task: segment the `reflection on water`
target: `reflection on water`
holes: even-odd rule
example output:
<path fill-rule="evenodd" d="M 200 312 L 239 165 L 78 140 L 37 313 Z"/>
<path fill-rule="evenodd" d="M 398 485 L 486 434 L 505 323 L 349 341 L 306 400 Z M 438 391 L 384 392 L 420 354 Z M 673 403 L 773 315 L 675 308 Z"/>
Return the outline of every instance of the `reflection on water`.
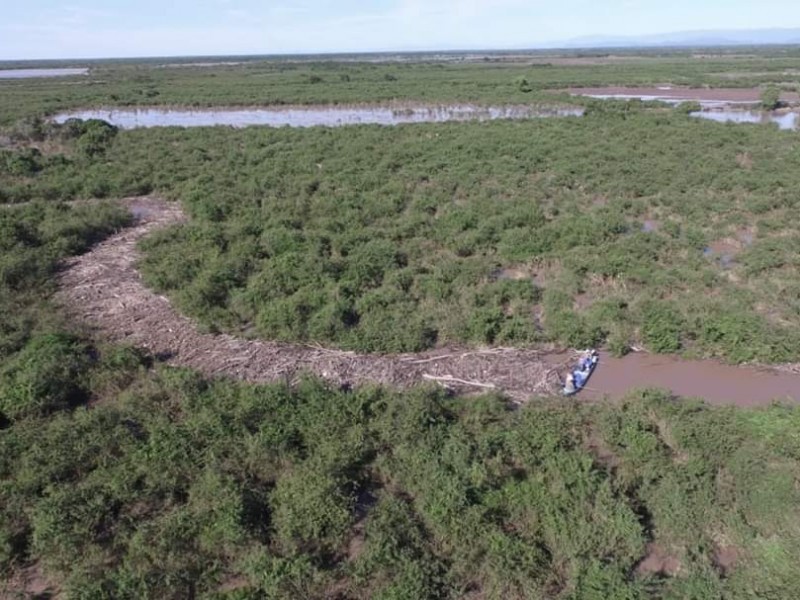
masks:
<path fill-rule="evenodd" d="M 88 68 L 56 68 L 54 69 L 18 69 L 0 70 L 0 79 L 17 79 L 47 77 L 60 77 L 86 75 L 90 72 Z"/>
<path fill-rule="evenodd" d="M 609 94 L 572 94 L 600 100 L 623 100 L 628 101 L 635 100 L 639 100 L 643 102 L 661 102 L 675 106 L 688 102 L 696 102 L 706 109 L 729 106 L 730 105 L 753 105 L 755 101 L 749 100 L 721 100 L 697 98 L 685 97 L 678 97 L 666 95 L 631 93 L 613 93 Z"/>
<path fill-rule="evenodd" d="M 619 359 L 602 352 L 599 365 L 586 390 L 581 394 L 581 398 L 623 398 L 635 389 L 650 388 L 660 388 L 669 390 L 678 396 L 702 398 L 712 404 L 748 406 L 767 406 L 774 400 L 800 403 L 800 376 L 793 373 L 770 372 L 756 367 L 725 365 L 712 360 L 685 360 L 672 356 L 635 353 Z"/>
<path fill-rule="evenodd" d="M 691 113 L 691 116 L 718 122 L 747 123 L 765 124 L 774 123 L 782 130 L 796 130 L 800 129 L 800 113 L 793 112 L 781 113 L 754 111 L 716 110 L 714 111 L 700 111 Z"/>
<path fill-rule="evenodd" d="M 174 126 L 184 127 L 221 126 L 243 127 L 257 125 L 275 127 L 288 126 L 292 127 L 339 126 L 365 124 L 394 125 L 406 123 L 444 122 L 451 121 L 484 121 L 500 119 L 523 119 L 577 116 L 583 115 L 583 108 L 547 108 L 524 106 L 485 107 L 472 105 L 446 105 L 442 106 L 412 106 L 400 108 L 384 107 L 280 107 L 245 109 L 207 110 L 160 109 L 150 108 L 137 110 L 117 109 L 84 110 L 60 114 L 54 117 L 55 122 L 62 123 L 71 118 L 84 119 L 101 119 L 123 129 Z"/>

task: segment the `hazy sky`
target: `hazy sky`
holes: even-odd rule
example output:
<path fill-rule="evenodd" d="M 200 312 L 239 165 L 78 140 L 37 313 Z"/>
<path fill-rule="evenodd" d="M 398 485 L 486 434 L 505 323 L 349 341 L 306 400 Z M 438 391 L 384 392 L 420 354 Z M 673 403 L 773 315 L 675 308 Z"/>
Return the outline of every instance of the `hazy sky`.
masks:
<path fill-rule="evenodd" d="M 784 27 L 800 27 L 800 2 L 796 0 L 337 0 L 141 0 L 132 1 L 84 0 L 63 3 L 55 0 L 27 0 L 7 3 L 0 26 L 0 59 L 225 54 L 251 54 L 391 50 L 535 47 L 586 35 L 632 35 L 691 30 Z"/>

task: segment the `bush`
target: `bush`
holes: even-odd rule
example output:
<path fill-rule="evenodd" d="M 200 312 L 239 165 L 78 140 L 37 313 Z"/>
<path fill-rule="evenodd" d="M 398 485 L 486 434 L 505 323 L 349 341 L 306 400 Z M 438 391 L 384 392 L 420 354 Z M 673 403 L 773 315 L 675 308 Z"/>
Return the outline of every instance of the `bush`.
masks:
<path fill-rule="evenodd" d="M 102 120 L 91 119 L 84 122 L 82 127 L 82 131 L 76 142 L 76 150 L 83 156 L 91 159 L 106 152 L 117 133 L 117 128 Z"/>
<path fill-rule="evenodd" d="M 675 353 L 682 347 L 681 336 L 683 325 L 683 319 L 679 312 L 668 302 L 653 302 L 643 310 L 643 317 L 642 334 L 643 340 L 652 351 L 659 353 Z"/>
<path fill-rule="evenodd" d="M 619 358 L 628 354 L 631 350 L 631 345 L 633 337 L 631 328 L 621 324 L 614 327 L 609 335 L 607 342 L 608 348 L 612 355 Z"/>
<path fill-rule="evenodd" d="M 0 164 L 9 175 L 20 177 L 29 177 L 34 175 L 42 169 L 42 156 L 38 149 L 34 148 L 28 148 L 17 151 L 8 151 L 0 150 Z"/>
<path fill-rule="evenodd" d="M 675 111 L 681 114 L 689 114 L 702 111 L 702 106 L 699 102 L 693 101 L 685 101 L 687 102 L 682 102 L 676 106 Z"/>
<path fill-rule="evenodd" d="M 770 86 L 763 90 L 761 94 L 761 105 L 764 110 L 775 110 L 781 106 L 781 93 L 780 89 L 774 86 Z"/>
<path fill-rule="evenodd" d="M 340 544 L 351 523 L 352 498 L 343 492 L 341 484 L 329 474 L 319 471 L 309 465 L 279 480 L 270 501 L 273 513 L 273 519 L 277 538 L 285 548 L 300 551 L 330 551 Z"/>
<path fill-rule="evenodd" d="M 514 79 L 514 85 L 520 92 L 525 93 L 529 93 L 533 91 L 533 87 L 529 81 L 525 76 L 519 76 Z"/>
<path fill-rule="evenodd" d="M 87 392 L 84 386 L 84 379 L 91 362 L 87 348 L 75 338 L 61 334 L 48 334 L 32 338 L 19 354 L 9 361 L 0 373 L 0 410 L 13 420 L 28 416 L 39 415 L 76 406 L 86 400 Z"/>

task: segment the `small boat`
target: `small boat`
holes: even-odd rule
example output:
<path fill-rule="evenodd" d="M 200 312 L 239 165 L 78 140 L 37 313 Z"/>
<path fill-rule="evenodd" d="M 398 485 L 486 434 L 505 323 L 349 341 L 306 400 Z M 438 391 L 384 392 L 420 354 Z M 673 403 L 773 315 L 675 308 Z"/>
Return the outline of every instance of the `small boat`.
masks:
<path fill-rule="evenodd" d="M 577 394 L 584 388 L 595 369 L 599 361 L 599 355 L 596 350 L 592 349 L 582 352 L 578 363 L 572 371 L 568 374 L 562 390 L 563 396 L 572 396 Z"/>

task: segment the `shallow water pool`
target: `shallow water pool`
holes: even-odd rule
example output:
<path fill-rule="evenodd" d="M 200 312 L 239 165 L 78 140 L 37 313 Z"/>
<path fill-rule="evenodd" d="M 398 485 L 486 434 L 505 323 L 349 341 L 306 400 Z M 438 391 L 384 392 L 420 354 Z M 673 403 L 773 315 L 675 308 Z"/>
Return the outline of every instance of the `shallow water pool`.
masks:
<path fill-rule="evenodd" d="M 123 129 L 176 126 L 181 127 L 230 126 L 235 127 L 259 126 L 280 127 L 305 127 L 324 126 L 333 127 L 364 124 L 395 125 L 409 123 L 423 123 L 461 121 L 485 121 L 501 119 L 526 119 L 580 116 L 584 113 L 582 108 L 545 108 L 520 105 L 512 106 L 480 106 L 464 104 L 460 105 L 392 107 L 388 106 L 354 107 L 329 106 L 323 107 L 277 107 L 242 109 L 219 109 L 195 110 L 160 108 L 82 110 L 58 114 L 52 119 L 60 124 L 71 118 L 83 119 L 101 119 Z"/>

